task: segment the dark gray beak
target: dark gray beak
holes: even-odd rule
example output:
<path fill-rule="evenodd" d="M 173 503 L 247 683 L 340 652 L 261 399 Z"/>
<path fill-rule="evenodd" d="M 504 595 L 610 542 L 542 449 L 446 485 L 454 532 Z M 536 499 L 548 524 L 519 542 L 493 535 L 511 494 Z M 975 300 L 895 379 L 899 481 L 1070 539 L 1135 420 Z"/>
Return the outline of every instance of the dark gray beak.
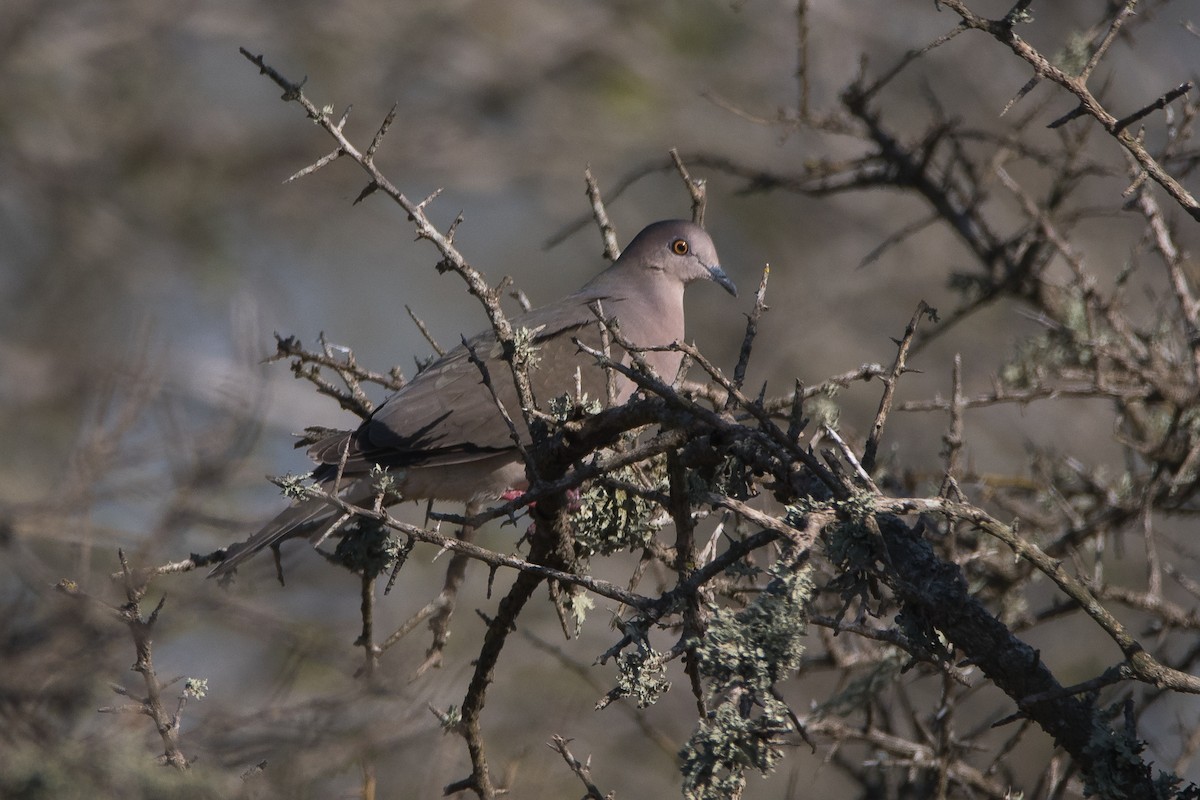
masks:
<path fill-rule="evenodd" d="M 737 298 L 738 292 L 736 286 L 719 265 L 706 265 L 709 271 L 711 280 L 718 284 L 733 296 Z"/>

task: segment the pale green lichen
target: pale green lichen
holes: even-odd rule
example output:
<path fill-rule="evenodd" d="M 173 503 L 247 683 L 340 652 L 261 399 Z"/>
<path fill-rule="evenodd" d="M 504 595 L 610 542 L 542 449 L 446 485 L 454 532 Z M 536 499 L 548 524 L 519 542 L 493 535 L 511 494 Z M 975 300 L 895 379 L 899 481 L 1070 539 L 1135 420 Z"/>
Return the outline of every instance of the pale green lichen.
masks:
<path fill-rule="evenodd" d="M 851 496 L 845 500 L 834 503 L 820 503 L 812 510 L 836 510 L 838 521 L 826 527 L 825 534 L 821 539 L 826 555 L 830 561 L 844 571 L 861 569 L 873 563 L 879 547 L 876 534 L 872 532 L 867 520 L 874 514 L 874 499 L 870 494 L 864 493 Z M 789 506 L 786 519 L 791 525 L 800 527 L 805 510 L 798 506 Z"/>
<path fill-rule="evenodd" d="M 444 711 L 435 713 L 439 720 L 444 733 L 453 733 L 457 732 L 462 722 L 462 713 L 460 708 L 454 705 L 450 705 Z"/>
<path fill-rule="evenodd" d="M 385 505 L 400 501 L 403 497 L 398 488 L 395 476 L 386 468 L 377 464 L 372 466 L 369 474 L 377 497 L 381 496 Z"/>
<path fill-rule="evenodd" d="M 514 330 L 512 339 L 513 349 L 512 365 L 517 369 L 536 369 L 540 362 L 539 348 L 536 343 L 541 328 L 532 329 L 520 327 Z"/>
<path fill-rule="evenodd" d="M 624 486 L 642 487 L 648 492 L 667 492 L 665 456 L 637 466 L 622 467 L 607 474 L 611 481 L 596 481 L 582 493 L 573 516 L 577 552 L 582 559 L 595 555 L 608 555 L 616 552 L 640 550 L 648 545 L 660 526 L 656 521 L 660 514 L 660 507 L 652 500 Z"/>
<path fill-rule="evenodd" d="M 1084 773 L 1084 795 L 1114 800 L 1135 797 L 1151 800 L 1197 800 L 1200 796 L 1200 787 L 1193 783 L 1181 789 L 1184 780 L 1172 773 L 1162 770 L 1151 780 L 1151 767 L 1141 758 L 1147 743 L 1138 738 L 1132 716 L 1121 702 L 1093 716 L 1091 733 L 1085 751 L 1090 766 Z M 1125 715 L 1126 723 L 1122 729 L 1112 729 L 1104 720 Z"/>
<path fill-rule="evenodd" d="M 580 635 L 588 614 L 595 606 L 594 602 L 582 589 L 576 588 L 568 592 L 566 602 L 567 608 L 574 623 L 575 635 Z"/>
<path fill-rule="evenodd" d="M 560 423 L 586 416 L 595 415 L 601 411 L 603 407 L 599 401 L 591 398 L 585 393 L 578 397 L 570 393 L 563 393 L 552 398 L 548 404 L 548 412 L 553 419 Z"/>
<path fill-rule="evenodd" d="M 739 611 L 714 607 L 705 635 L 695 649 L 700 673 L 712 683 L 712 694 L 719 694 L 736 685 L 765 694 L 773 684 L 798 668 L 803 651 L 802 638 L 808 630 L 804 610 L 813 588 L 807 565 L 793 570 L 777 564 L 771 571 L 774 576 L 754 602 Z"/>
<path fill-rule="evenodd" d="M 785 558 L 772 567 L 773 577 L 754 602 L 739 611 L 714 607 L 705 636 L 695 649 L 697 670 L 708 685 L 708 700 L 717 704 L 680 752 L 684 796 L 690 800 L 713 800 L 739 795 L 745 785 L 747 769 L 756 769 L 765 776 L 781 758 L 785 735 L 794 731 L 790 712 L 774 691 L 774 685 L 798 669 L 804 649 L 801 641 L 806 632 L 805 608 L 814 590 L 809 566 Z"/>
<path fill-rule="evenodd" d="M 391 571 L 399 558 L 402 549 L 400 543 L 390 535 L 390 529 L 380 523 L 364 520 L 356 520 L 348 524 L 334 551 L 334 559 L 351 570 L 372 578 Z"/>
<path fill-rule="evenodd" d="M 639 708 L 645 708 L 656 703 L 660 696 L 670 689 L 671 684 L 666 678 L 666 655 L 647 647 L 641 647 L 618 654 L 616 661 L 618 672 L 617 687 L 621 697 L 631 697 Z"/>
<path fill-rule="evenodd" d="M 681 752 L 683 781 L 683 796 L 689 800 L 721 800 L 740 795 L 746 784 L 746 770 L 755 769 L 764 774 L 769 773 L 783 755 L 778 743 L 781 737 L 792 730 L 784 704 L 769 697 L 765 707 L 755 716 L 744 715 L 731 703 L 724 703 L 716 708 L 706 723 L 702 723 Z"/>
<path fill-rule="evenodd" d="M 274 479 L 284 496 L 291 501 L 307 499 L 309 490 L 312 485 L 309 474 L 298 475 L 289 473 L 287 475 Z"/>

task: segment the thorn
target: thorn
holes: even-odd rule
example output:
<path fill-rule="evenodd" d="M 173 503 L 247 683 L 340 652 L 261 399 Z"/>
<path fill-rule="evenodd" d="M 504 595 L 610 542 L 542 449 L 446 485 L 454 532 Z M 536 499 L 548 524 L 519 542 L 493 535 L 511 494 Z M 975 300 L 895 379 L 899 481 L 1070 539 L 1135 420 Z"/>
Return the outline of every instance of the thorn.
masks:
<path fill-rule="evenodd" d="M 443 188 L 438 188 L 417 204 L 416 208 L 422 212 L 426 206 L 435 199 L 443 192 Z"/>
<path fill-rule="evenodd" d="M 352 205 L 357 205 L 380 188 L 378 183 L 372 181 L 363 189 L 353 202 Z"/>
<path fill-rule="evenodd" d="M 316 171 L 344 155 L 345 153 L 340 147 L 312 164 L 302 169 L 284 180 L 283 183 L 286 184 L 315 172 Z"/>
<path fill-rule="evenodd" d="M 394 104 L 386 116 L 367 150 L 365 154 L 366 159 L 370 160 L 373 156 L 378 148 L 391 125 L 394 122 L 397 112 L 398 105 Z"/>

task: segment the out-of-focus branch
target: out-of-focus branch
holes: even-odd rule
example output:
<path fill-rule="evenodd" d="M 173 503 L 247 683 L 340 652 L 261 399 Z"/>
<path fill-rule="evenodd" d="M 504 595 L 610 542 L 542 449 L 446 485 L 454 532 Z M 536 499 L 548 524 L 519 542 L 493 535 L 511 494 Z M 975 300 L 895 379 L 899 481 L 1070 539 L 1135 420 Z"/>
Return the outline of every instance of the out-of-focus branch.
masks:
<path fill-rule="evenodd" d="M 1146 107 L 1145 113 L 1138 112 L 1122 120 L 1117 118 L 1106 109 L 1087 87 L 1087 79 L 1095 63 L 1089 63 L 1087 70 L 1081 76 L 1072 76 L 1055 66 L 1033 46 L 1016 35 L 1012 19 L 992 20 L 979 16 L 969 9 L 963 0 L 943 0 L 944 5 L 959 14 L 964 24 L 970 28 L 988 33 L 1011 50 L 1034 69 L 1036 74 L 1062 87 L 1078 99 L 1079 105 L 1072 117 L 1087 115 L 1094 119 L 1128 151 L 1142 169 L 1157 183 L 1195 220 L 1200 221 L 1200 204 L 1149 152 L 1140 138 L 1126 130 L 1130 124 L 1153 110 L 1157 102 Z M 1130 0 L 1119 13 L 1103 46 L 1095 50 L 1094 61 L 1102 56 L 1125 17 L 1137 4 L 1137 0 Z M 1178 96 L 1189 89 L 1191 84 L 1183 84 L 1180 89 Z M 1171 101 L 1164 99 L 1159 107 Z"/>

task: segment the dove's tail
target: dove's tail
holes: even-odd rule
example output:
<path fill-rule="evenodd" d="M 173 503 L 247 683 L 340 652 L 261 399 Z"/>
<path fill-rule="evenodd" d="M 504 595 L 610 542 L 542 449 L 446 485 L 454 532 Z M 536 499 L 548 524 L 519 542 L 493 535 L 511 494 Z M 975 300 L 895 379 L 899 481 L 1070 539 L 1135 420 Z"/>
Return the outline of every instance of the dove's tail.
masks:
<path fill-rule="evenodd" d="M 268 548 L 274 549 L 285 540 L 302 536 L 317 543 L 343 515 L 339 509 L 320 499 L 307 499 L 297 502 L 280 513 L 246 541 L 232 545 L 227 549 L 225 559 L 210 572 L 208 577 L 220 577 L 230 574 L 239 566 L 260 552 Z M 371 494 L 369 481 L 353 485 L 342 494 L 342 499 L 355 504 L 368 500 Z"/>

